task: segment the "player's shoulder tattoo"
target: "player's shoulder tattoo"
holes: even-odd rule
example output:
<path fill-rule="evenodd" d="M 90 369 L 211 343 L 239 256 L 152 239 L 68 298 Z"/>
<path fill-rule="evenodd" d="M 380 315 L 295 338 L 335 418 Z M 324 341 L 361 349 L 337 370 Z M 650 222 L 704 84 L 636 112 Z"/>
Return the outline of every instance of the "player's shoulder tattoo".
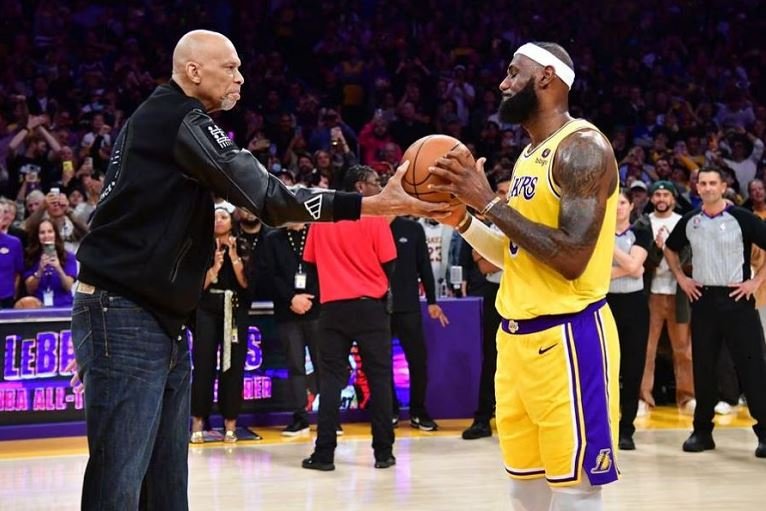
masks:
<path fill-rule="evenodd" d="M 556 153 L 553 171 L 555 181 L 560 187 L 564 195 L 574 197 L 590 197 L 601 194 L 609 195 L 617 185 L 617 176 L 612 148 L 603 135 L 591 129 L 587 129 L 574 132 L 562 141 Z M 606 184 L 607 190 L 602 189 Z"/>

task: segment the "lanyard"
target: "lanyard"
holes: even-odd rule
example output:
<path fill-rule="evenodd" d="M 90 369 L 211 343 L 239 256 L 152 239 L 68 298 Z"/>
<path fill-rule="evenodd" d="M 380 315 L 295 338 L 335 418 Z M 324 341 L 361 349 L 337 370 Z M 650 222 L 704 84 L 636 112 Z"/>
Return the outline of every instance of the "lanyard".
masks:
<path fill-rule="evenodd" d="M 299 263 L 298 268 L 298 273 L 303 273 L 302 268 L 302 260 L 304 249 L 308 228 L 308 226 L 304 226 L 301 232 L 301 236 L 299 248 L 298 249 L 292 235 L 296 231 L 287 231 L 287 237 L 289 242 L 294 253 L 298 258 Z"/>

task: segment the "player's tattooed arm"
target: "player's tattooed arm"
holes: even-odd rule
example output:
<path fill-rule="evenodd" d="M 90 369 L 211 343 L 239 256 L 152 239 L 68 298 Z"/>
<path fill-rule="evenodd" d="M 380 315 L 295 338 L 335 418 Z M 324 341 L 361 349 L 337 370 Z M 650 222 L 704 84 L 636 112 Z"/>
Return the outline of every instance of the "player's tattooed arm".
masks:
<path fill-rule="evenodd" d="M 560 189 L 560 211 L 557 228 L 552 228 L 529 220 L 510 207 L 495 207 L 490 210 L 488 216 L 511 240 L 542 262 L 548 265 L 567 279 L 574 280 L 583 273 L 593 252 L 604 218 L 607 200 L 617 185 L 618 176 L 611 147 L 601 135 L 594 131 L 584 130 L 573 133 L 560 144 L 554 161 L 553 176 Z"/>

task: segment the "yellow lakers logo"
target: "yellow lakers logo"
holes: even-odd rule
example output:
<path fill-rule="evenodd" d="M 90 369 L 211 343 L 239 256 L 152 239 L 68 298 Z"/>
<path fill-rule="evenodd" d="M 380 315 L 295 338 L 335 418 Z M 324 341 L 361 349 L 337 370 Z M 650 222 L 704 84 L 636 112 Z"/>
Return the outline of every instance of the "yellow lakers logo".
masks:
<path fill-rule="evenodd" d="M 601 449 L 596 459 L 596 465 L 589 471 L 593 474 L 605 473 L 609 471 L 612 465 L 611 449 Z"/>
<path fill-rule="evenodd" d="M 513 320 L 509 320 L 508 324 L 508 328 L 510 332 L 510 333 L 514 333 L 518 331 L 519 327 L 518 323 L 517 322 Z"/>

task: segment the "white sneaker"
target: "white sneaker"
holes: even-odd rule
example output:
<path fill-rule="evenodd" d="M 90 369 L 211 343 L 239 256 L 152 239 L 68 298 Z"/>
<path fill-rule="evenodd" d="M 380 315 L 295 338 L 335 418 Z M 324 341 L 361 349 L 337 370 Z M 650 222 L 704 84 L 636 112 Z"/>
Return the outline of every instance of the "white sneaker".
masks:
<path fill-rule="evenodd" d="M 644 401 L 643 400 L 639 400 L 638 404 L 637 415 L 635 415 L 639 418 L 648 416 L 650 412 L 650 408 L 648 404 Z"/>
<path fill-rule="evenodd" d="M 692 398 L 682 405 L 680 409 L 682 414 L 689 415 L 694 415 L 694 414 L 696 407 L 696 399 Z"/>
<path fill-rule="evenodd" d="M 734 408 L 729 404 L 723 401 L 720 401 L 715 405 L 714 410 L 717 415 L 730 415 L 734 412 Z"/>

